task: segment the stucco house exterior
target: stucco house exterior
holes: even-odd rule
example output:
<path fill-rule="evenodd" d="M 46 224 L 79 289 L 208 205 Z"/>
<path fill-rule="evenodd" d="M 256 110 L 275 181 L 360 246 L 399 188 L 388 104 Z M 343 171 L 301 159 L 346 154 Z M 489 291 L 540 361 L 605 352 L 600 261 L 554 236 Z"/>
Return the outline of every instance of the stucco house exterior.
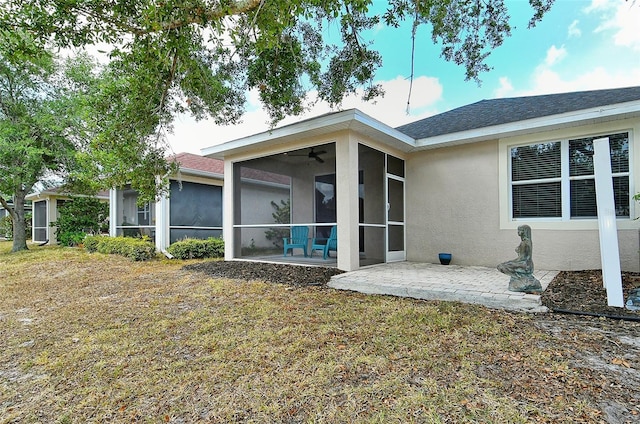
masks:
<path fill-rule="evenodd" d="M 639 212 L 632 196 L 640 189 L 640 87 L 626 88 L 485 100 L 399 127 L 395 129 L 354 109 L 331 113 L 201 150 L 204 156 L 224 160 L 223 227 L 227 260 L 247 257 L 241 246 L 246 232 L 271 228 L 274 223 L 249 213 L 246 200 L 249 191 L 241 176 L 247 172 L 269 171 L 290 180 L 291 224 L 309 226 L 313 237 L 324 235 L 335 224 L 338 236 L 337 267 L 343 270 L 354 270 L 365 265 L 396 261 L 438 262 L 438 252 L 452 252 L 454 264 L 491 266 L 512 258 L 519 240 L 515 229 L 525 223 L 533 230 L 534 260 L 537 269 L 570 270 L 601 268 L 593 160 L 593 139 L 609 137 L 621 269 L 639 271 Z"/>
<path fill-rule="evenodd" d="M 32 201 L 32 241 L 38 243 L 48 242 L 50 244 L 57 244 L 57 239 L 56 234 L 57 228 L 51 226 L 51 223 L 56 222 L 59 216 L 59 209 L 63 204 L 71 199 L 74 195 L 59 187 L 52 188 L 44 189 L 26 196 L 26 200 Z M 107 192 L 101 192 L 93 196 L 102 201 L 108 201 L 109 197 Z"/>
<path fill-rule="evenodd" d="M 223 228 L 222 193 L 224 164 L 221 160 L 209 158 L 189 153 L 179 153 L 169 159 L 179 164 L 179 173 L 171 177 L 169 195 L 161 198 L 158 201 L 140 206 L 137 202 L 138 193 L 130 187 L 110 190 L 110 236 L 149 236 L 155 243 L 157 250 L 162 251 L 172 243 L 186 237 L 203 239 L 221 236 Z M 255 211 L 259 216 L 272 213 L 262 207 L 262 203 L 280 200 L 288 196 L 288 187 L 264 172 L 256 175 L 248 175 L 243 179 L 251 188 L 249 202 L 261 204 Z M 253 235 L 254 245 L 263 246 L 269 243 L 258 235 Z M 245 245 L 251 244 L 251 234 L 247 234 Z"/>

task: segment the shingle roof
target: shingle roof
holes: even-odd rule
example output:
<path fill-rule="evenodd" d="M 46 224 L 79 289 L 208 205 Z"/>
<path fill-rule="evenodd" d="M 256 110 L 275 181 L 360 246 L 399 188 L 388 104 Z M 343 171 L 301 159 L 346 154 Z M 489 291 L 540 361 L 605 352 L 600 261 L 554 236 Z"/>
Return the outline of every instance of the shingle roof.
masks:
<path fill-rule="evenodd" d="M 183 152 L 169 158 L 170 161 L 178 162 L 180 167 L 184 170 L 192 170 L 208 172 L 223 175 L 224 173 L 224 161 L 217 159 Z M 282 184 L 289 184 L 290 180 L 288 177 L 270 172 L 243 167 L 241 177 L 264 182 L 268 182 Z"/>
<path fill-rule="evenodd" d="M 183 168 L 192 170 L 208 172 L 222 175 L 224 172 L 224 162 L 221 160 L 183 152 L 184 153 L 179 153 L 169 159 L 169 161 L 173 161 L 178 162 L 180 167 Z"/>
<path fill-rule="evenodd" d="M 640 86 L 634 87 L 576 92 L 512 98 L 484 100 L 398 127 L 395 129 L 418 140 L 441 135 L 470 130 L 559 114 L 580 110 L 621 103 L 640 100 Z"/>

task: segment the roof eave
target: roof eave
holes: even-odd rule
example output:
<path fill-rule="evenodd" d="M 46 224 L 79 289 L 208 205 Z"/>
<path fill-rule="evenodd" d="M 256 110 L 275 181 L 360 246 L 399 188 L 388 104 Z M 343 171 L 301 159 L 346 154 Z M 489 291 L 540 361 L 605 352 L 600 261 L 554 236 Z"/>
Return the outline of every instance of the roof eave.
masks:
<path fill-rule="evenodd" d="M 470 130 L 440 135 L 416 140 L 414 151 L 433 149 L 441 147 L 459 145 L 545 131 L 574 126 L 631 118 L 640 117 L 640 101 L 634 101 L 569 112 L 565 113 L 504 124 L 491 126 Z"/>
<path fill-rule="evenodd" d="M 90 197 L 95 198 L 101 200 L 109 200 L 109 195 L 94 195 L 76 194 L 64 192 L 58 192 L 45 190 L 40 192 L 28 194 L 25 198 L 25 200 L 29 200 L 31 201 L 48 197 L 54 197 L 52 196 L 59 197 L 67 198 L 76 197 Z"/>
<path fill-rule="evenodd" d="M 415 140 L 411 137 L 369 116 L 356 109 L 350 109 L 343 111 L 329 114 L 285 126 L 206 148 L 200 150 L 203 156 L 221 159 L 234 154 L 244 152 L 259 145 L 263 147 L 275 146 L 286 143 L 292 139 L 301 139 L 313 136 L 328 134 L 336 131 L 348 129 L 369 134 L 374 136 L 384 143 L 404 151 L 411 151 L 415 145 Z"/>
<path fill-rule="evenodd" d="M 183 174 L 191 176 L 210 178 L 222 180 L 224 176 L 220 173 L 206 171 L 190 168 L 179 167 L 179 174 Z"/>

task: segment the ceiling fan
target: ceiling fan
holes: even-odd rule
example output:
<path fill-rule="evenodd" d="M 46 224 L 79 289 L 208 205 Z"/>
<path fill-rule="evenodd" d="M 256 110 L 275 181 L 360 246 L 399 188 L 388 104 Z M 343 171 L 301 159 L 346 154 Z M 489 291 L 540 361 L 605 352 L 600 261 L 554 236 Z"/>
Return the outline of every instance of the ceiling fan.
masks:
<path fill-rule="evenodd" d="M 324 150 L 320 151 L 316 151 L 315 152 L 314 147 L 311 147 L 309 152 L 307 153 L 309 154 L 290 154 L 287 156 L 305 156 L 309 158 L 310 159 L 314 159 L 318 162 L 320 163 L 324 163 L 325 161 L 319 156 L 328 152 L 324 151 Z"/>

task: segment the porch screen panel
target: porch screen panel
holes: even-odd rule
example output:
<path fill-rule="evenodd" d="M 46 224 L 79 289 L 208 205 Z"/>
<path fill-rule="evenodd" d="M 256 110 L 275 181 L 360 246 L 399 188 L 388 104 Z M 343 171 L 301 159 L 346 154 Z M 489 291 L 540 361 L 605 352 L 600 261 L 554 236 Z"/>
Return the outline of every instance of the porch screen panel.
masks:
<path fill-rule="evenodd" d="M 360 266 L 365 266 L 385 262 L 386 234 L 386 215 L 385 180 L 385 154 L 366 145 L 359 144 L 358 149 L 359 183 L 359 248 L 360 252 L 359 259 Z M 394 161 L 394 168 L 395 172 L 402 174 L 404 168 Z"/>
<path fill-rule="evenodd" d="M 170 214 L 170 243 L 185 237 L 200 238 L 216 237 L 221 234 L 222 220 L 222 187 L 183 181 L 181 189 L 178 181 L 171 181 Z"/>
<path fill-rule="evenodd" d="M 294 208 L 291 204 L 292 178 L 297 172 L 292 167 L 292 163 L 297 163 L 300 157 L 291 158 L 282 153 L 275 155 L 261 157 L 233 164 L 233 216 L 231 224 L 234 228 L 233 235 L 234 257 L 247 257 L 277 254 L 282 254 L 283 238 L 289 236 L 289 225 L 292 221 L 291 213 Z M 225 185 L 228 178 L 225 174 Z M 309 219 L 301 222 L 310 222 Z"/>
<path fill-rule="evenodd" d="M 172 228 L 170 231 L 170 244 L 175 242 L 186 238 L 205 239 L 212 237 L 217 238 L 222 236 L 222 230 L 193 229 Z"/>
<path fill-rule="evenodd" d="M 39 201 L 33 203 L 33 214 L 34 226 L 33 231 L 34 241 L 38 241 L 41 242 L 47 239 L 47 201 Z"/>

